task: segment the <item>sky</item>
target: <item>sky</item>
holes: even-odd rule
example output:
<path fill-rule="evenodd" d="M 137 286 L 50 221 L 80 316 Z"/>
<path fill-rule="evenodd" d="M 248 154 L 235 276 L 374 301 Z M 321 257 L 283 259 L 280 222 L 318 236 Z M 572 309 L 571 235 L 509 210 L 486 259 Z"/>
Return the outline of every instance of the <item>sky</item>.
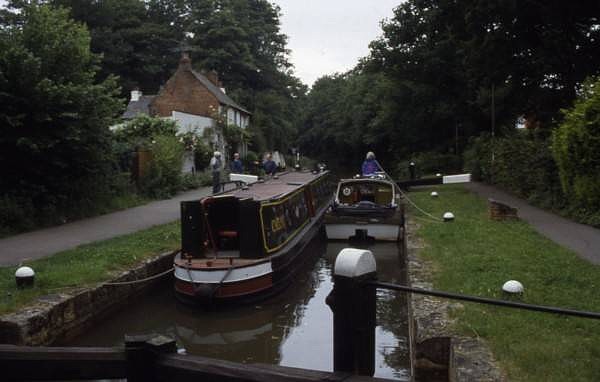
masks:
<path fill-rule="evenodd" d="M 306 85 L 312 85 L 315 80 L 323 75 L 346 71 L 354 67 L 360 58 L 369 55 L 368 44 L 382 34 L 380 20 L 393 17 L 393 9 L 400 4 L 402 0 L 270 0 L 281 8 L 281 31 L 288 36 L 288 48 L 292 51 L 290 58 L 295 67 L 295 73 Z"/>

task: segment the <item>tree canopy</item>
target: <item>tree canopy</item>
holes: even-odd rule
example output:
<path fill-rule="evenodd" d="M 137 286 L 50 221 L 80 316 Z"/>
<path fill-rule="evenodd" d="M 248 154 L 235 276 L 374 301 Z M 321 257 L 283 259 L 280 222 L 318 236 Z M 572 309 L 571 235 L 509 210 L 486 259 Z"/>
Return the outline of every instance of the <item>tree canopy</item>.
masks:
<path fill-rule="evenodd" d="M 65 204 L 68 200 L 93 197 L 95 191 L 100 191 L 100 187 L 95 187 L 111 170 L 111 153 L 109 126 L 121 108 L 121 103 L 117 96 L 119 90 L 113 76 L 100 81 L 96 79 L 99 59 L 89 49 L 90 37 L 86 27 L 70 19 L 66 9 L 53 9 L 47 6 L 31 6 L 24 8 L 20 16 L 20 22 L 4 24 L 0 32 L 0 135 L 0 161 L 3 165 L 0 170 L 0 188 L 7 194 L 19 194 L 32 198 L 36 206 Z"/>
<path fill-rule="evenodd" d="M 370 44 L 370 54 L 349 73 L 325 77 L 316 83 L 309 95 L 306 117 L 301 135 L 304 149 L 321 156 L 325 150 L 343 152 L 351 141 L 354 148 L 373 148 L 386 159 L 402 159 L 423 151 L 460 152 L 470 137 L 491 129 L 493 103 L 498 131 L 502 128 L 512 129 L 518 117 L 524 117 L 529 126 L 537 126 L 548 131 L 561 120 L 560 109 L 571 104 L 583 82 L 588 76 L 598 74 L 600 58 L 600 5 L 596 2 L 533 2 L 470 0 L 459 1 L 409 0 L 399 5 L 394 11 L 394 17 L 382 23 L 383 36 Z"/>

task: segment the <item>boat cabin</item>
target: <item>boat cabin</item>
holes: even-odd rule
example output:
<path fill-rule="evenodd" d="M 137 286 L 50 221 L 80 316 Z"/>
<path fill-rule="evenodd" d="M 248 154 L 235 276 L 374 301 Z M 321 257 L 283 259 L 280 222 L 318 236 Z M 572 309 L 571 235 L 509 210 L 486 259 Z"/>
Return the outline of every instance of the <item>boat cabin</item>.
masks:
<path fill-rule="evenodd" d="M 383 179 L 363 178 L 342 180 L 338 185 L 335 202 L 339 205 L 344 205 L 349 206 L 358 204 L 362 202 L 372 203 L 381 206 L 386 206 L 393 207 L 397 206 L 397 198 L 395 190 L 395 186 L 393 183 Z"/>
<path fill-rule="evenodd" d="M 240 189 L 225 192 L 197 201 L 182 202 L 182 253 L 192 257 L 258 259 L 277 251 L 290 241 L 330 199 L 331 187 L 327 178 L 307 172 L 283 173 L 278 177 Z"/>

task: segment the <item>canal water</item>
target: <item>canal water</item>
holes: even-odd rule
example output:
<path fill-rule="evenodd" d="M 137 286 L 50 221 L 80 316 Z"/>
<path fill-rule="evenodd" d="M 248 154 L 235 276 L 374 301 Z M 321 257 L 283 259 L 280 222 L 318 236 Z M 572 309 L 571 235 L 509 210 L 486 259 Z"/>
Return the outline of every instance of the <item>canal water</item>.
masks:
<path fill-rule="evenodd" d="M 347 243 L 322 242 L 312 248 L 320 253 L 284 292 L 259 304 L 210 311 L 191 309 L 178 303 L 173 295 L 171 283 L 166 283 L 99 324 L 82 336 L 66 344 L 70 346 L 122 346 L 124 335 L 156 333 L 170 336 L 176 339 L 178 347 L 183 348 L 190 354 L 244 363 L 263 363 L 327 371 L 333 371 L 333 345 L 332 312 L 324 302 L 332 287 L 332 269 L 335 258 L 341 249 L 348 247 Z M 378 291 L 376 342 L 376 376 L 388 378 L 407 378 L 409 374 L 406 297 L 403 293 L 388 291 Z M 376 257 L 379 280 L 394 283 L 405 283 L 405 270 L 399 258 L 399 247 L 394 243 L 379 243 L 362 247 L 372 250 Z"/>

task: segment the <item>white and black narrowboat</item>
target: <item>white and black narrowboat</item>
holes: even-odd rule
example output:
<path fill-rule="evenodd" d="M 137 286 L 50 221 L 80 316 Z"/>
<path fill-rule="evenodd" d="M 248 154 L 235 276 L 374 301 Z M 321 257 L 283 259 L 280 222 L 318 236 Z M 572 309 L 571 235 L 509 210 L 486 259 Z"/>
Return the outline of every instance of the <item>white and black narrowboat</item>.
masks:
<path fill-rule="evenodd" d="M 333 205 L 325 217 L 325 226 L 328 239 L 333 240 L 372 239 L 378 241 L 398 241 L 403 239 L 404 221 L 403 207 L 397 187 L 394 182 L 388 179 L 383 174 L 367 177 L 362 177 L 340 180 L 338 184 Z"/>
<path fill-rule="evenodd" d="M 225 302 L 244 301 L 248 302 L 271 295 L 279 291 L 292 281 L 295 273 L 311 254 L 303 253 L 306 246 L 322 231 L 323 215 L 331 203 L 333 186 L 328 171 L 316 173 L 305 171 L 283 173 L 276 177 L 247 186 L 194 201 L 181 202 L 182 249 L 174 258 L 175 293 L 181 301 L 199 304 L 216 304 Z"/>

